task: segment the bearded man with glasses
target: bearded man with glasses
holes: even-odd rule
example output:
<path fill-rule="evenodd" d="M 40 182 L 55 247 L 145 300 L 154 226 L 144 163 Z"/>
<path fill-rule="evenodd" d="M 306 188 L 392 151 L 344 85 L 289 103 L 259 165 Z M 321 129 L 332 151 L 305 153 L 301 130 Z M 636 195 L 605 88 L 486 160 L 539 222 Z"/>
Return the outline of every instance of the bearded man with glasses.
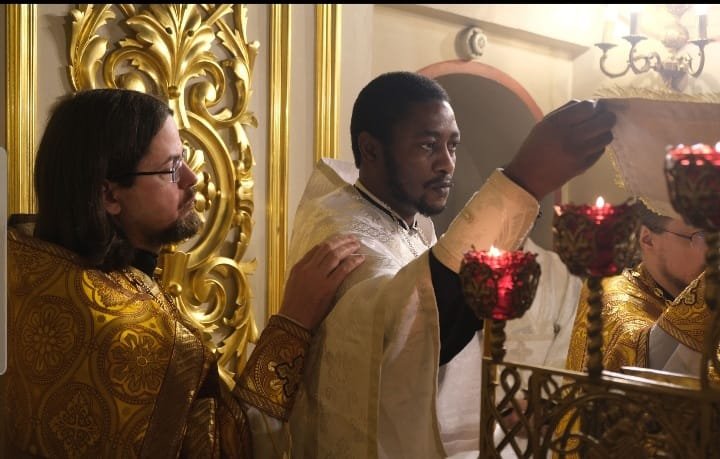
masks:
<path fill-rule="evenodd" d="M 638 203 L 640 228 L 638 234 L 641 262 L 633 268 L 624 270 L 621 274 L 603 280 L 602 310 L 603 330 L 603 365 L 606 370 L 619 371 L 624 366 L 648 368 L 698 376 L 703 332 L 709 316 L 704 300 L 704 277 L 706 246 L 704 232 L 683 222 L 683 220 L 655 213 L 642 203 Z M 573 330 L 567 364 L 569 370 L 583 371 L 586 365 L 588 292 L 586 284 L 582 290 Z"/>
<path fill-rule="evenodd" d="M 219 378 L 217 356 L 205 343 L 200 331 L 179 313 L 174 299 L 155 278 L 156 260 L 163 244 L 180 242 L 196 233 L 202 223 L 194 208 L 197 177 L 185 162 L 184 144 L 168 104 L 150 95 L 125 89 L 95 89 L 65 96 L 55 105 L 38 149 L 34 170 L 38 215 L 13 215 L 8 234 L 8 370 L 0 421 L 6 421 L 8 445 L 0 445 L 0 457 L 269 457 L 275 440 L 283 442 L 283 425 L 293 404 L 297 386 L 291 382 L 302 373 L 304 357 L 315 329 L 331 309 L 336 290 L 345 277 L 363 261 L 363 256 L 351 256 L 360 246 L 355 236 L 343 235 L 327 239 L 308 250 L 290 271 L 280 311 L 270 317 L 242 373 L 235 375 L 233 388 Z"/>

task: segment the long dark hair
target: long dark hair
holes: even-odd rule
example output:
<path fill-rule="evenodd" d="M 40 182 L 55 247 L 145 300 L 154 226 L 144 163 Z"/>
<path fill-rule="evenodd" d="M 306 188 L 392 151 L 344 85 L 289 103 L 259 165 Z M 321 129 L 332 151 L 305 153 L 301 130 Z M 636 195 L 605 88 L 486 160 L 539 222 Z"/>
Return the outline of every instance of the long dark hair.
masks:
<path fill-rule="evenodd" d="M 153 96 L 136 91 L 120 89 L 95 89 L 64 96 L 55 106 L 40 143 L 36 157 L 34 178 L 38 209 L 35 237 L 60 245 L 76 253 L 85 259 L 89 267 L 96 267 L 106 271 L 127 266 L 134 255 L 134 250 L 122 232 L 113 222 L 104 209 L 102 195 L 104 181 L 110 176 L 117 176 L 134 171 L 141 158 L 146 154 L 152 140 L 172 113 L 167 104 Z M 122 180 L 113 179 L 122 186 L 131 186 L 135 177 L 129 176 Z"/>
<path fill-rule="evenodd" d="M 407 116 L 410 106 L 417 103 L 439 100 L 450 102 L 447 92 L 436 81 L 417 73 L 403 71 L 386 73 L 377 77 L 362 89 L 354 103 L 350 126 L 352 147 L 356 167 L 360 168 L 361 160 L 361 155 L 358 144 L 358 137 L 361 132 L 367 132 L 386 145 L 390 144 L 394 127 Z"/>

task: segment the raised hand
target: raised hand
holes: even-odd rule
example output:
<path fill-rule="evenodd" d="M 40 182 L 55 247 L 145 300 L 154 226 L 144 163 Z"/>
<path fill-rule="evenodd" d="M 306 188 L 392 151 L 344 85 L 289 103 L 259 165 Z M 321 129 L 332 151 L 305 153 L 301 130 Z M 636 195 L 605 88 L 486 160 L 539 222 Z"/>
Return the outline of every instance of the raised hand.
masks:
<path fill-rule="evenodd" d="M 569 180 L 585 171 L 597 161 L 613 138 L 611 131 L 616 121 L 614 113 L 606 110 L 602 104 L 592 100 L 573 100 L 547 115 L 534 126 L 515 156 L 504 170 L 506 175 L 540 200 L 546 195 L 560 187 Z"/>
<path fill-rule="evenodd" d="M 364 261 L 364 256 L 353 253 L 361 246 L 356 238 L 350 235 L 337 235 L 329 238 L 310 249 L 293 267 L 285 286 L 283 302 L 279 313 L 299 323 L 309 330 L 313 330 L 327 315 L 334 305 L 332 301 L 335 294 L 341 283 L 347 276 L 351 272 Z"/>

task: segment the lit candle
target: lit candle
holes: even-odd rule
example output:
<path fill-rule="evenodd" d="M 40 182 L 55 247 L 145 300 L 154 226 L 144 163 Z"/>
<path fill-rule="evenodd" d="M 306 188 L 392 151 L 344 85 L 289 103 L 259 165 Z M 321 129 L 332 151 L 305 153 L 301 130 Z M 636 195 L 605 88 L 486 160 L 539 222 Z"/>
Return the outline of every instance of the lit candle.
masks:
<path fill-rule="evenodd" d="M 602 196 L 598 196 L 595 204 L 590 211 L 589 215 L 593 218 L 596 223 L 601 223 L 606 217 L 612 213 L 612 208 L 609 204 L 605 202 Z"/>
<path fill-rule="evenodd" d="M 710 163 L 716 166 L 720 166 L 720 143 L 717 143 L 714 148 L 709 145 L 699 143 L 691 146 L 687 146 L 682 144 L 669 148 L 667 153 L 668 159 L 678 162 L 683 166 L 693 165 L 700 166 L 706 163 Z"/>
<path fill-rule="evenodd" d="M 698 33 L 700 39 L 707 39 L 707 5 L 696 5 L 696 11 L 698 14 Z"/>
<path fill-rule="evenodd" d="M 468 305 L 479 319 L 508 320 L 522 316 L 533 301 L 541 269 L 535 260 L 537 254 L 521 251 L 503 251 L 492 246 L 488 251 L 469 251 L 464 256 L 460 271 L 460 277 L 465 299 Z"/>
<path fill-rule="evenodd" d="M 613 275 L 634 262 L 633 255 L 635 249 L 633 245 L 636 240 L 634 236 L 637 219 L 633 217 L 633 208 L 630 202 L 615 206 L 605 203 L 603 197 L 598 197 L 594 206 L 566 204 L 561 206 L 555 206 L 556 213 L 553 223 L 553 236 L 554 250 L 572 273 L 578 275 L 608 276 Z"/>
<path fill-rule="evenodd" d="M 508 261 L 507 254 L 503 251 L 497 248 L 492 244 L 490 248 L 487 252 L 487 256 L 483 259 L 491 268 L 496 269 L 505 267 Z"/>

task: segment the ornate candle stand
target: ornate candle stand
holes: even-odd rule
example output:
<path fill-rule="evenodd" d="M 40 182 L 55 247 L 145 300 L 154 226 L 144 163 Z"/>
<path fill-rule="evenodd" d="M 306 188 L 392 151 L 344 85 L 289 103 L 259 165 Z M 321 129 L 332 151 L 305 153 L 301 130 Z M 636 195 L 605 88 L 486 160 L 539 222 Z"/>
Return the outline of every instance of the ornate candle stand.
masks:
<path fill-rule="evenodd" d="M 591 381 L 599 382 L 603 371 L 602 278 L 614 275 L 635 263 L 637 251 L 637 217 L 632 203 L 627 202 L 618 206 L 602 205 L 593 206 L 568 204 L 561 206 L 556 206 L 553 224 L 554 249 L 572 274 L 587 278 L 588 295 L 587 330 L 587 370 Z M 587 403 L 579 410 L 580 424 L 583 434 L 590 438 L 601 438 L 606 424 L 596 417 L 596 413 L 606 407 L 603 401 L 599 399 Z M 579 447 L 580 452 L 588 453 L 583 447 Z M 590 386 L 590 393 L 594 392 L 594 387 Z"/>
<path fill-rule="evenodd" d="M 520 457 L 527 458 L 567 457 L 617 458 L 637 457 L 720 458 L 720 391 L 712 385 L 703 390 L 696 377 L 644 369 L 623 367 L 620 371 L 602 370 L 601 278 L 636 263 L 636 234 L 631 202 L 620 206 L 566 206 L 560 209 L 554 223 L 555 249 L 572 272 L 587 277 L 594 311 L 590 313 L 589 342 L 590 365 L 588 373 L 504 361 L 502 319 L 511 317 L 499 313 L 499 279 L 491 268 L 498 259 L 490 258 L 486 264 L 477 253 L 468 253 L 461 272 L 466 297 L 478 316 L 492 321 L 492 342 L 486 342 L 487 353 L 482 365 L 480 458 Z M 713 312 L 713 324 L 707 339 L 714 342 L 708 349 L 717 349 L 719 324 L 716 307 Z M 708 260 L 717 269 L 718 251 L 714 248 Z M 709 358 L 717 369 L 717 355 L 708 351 Z M 697 214 L 707 218 L 717 215 L 708 210 Z M 717 237 L 710 236 L 708 243 L 717 248 Z M 514 411 L 513 423 L 508 422 L 507 411 Z M 689 184 L 696 182 L 699 176 L 692 175 Z M 516 311 L 522 316 L 524 308 Z"/>
<path fill-rule="evenodd" d="M 637 258 L 637 219 L 631 201 L 617 206 L 603 205 L 595 206 L 566 204 L 555 208 L 556 212 L 553 223 L 553 237 L 554 249 L 572 274 L 587 278 L 587 285 L 589 290 L 588 303 L 588 372 L 592 378 L 599 378 L 602 372 L 602 320 L 601 316 L 602 300 L 602 278 L 613 275 L 634 264 Z"/>
<path fill-rule="evenodd" d="M 540 266 L 535 260 L 536 254 L 521 251 L 511 252 L 502 252 L 492 249 L 488 252 L 472 250 L 465 254 L 460 271 L 460 278 L 466 303 L 484 323 L 485 333 L 484 348 L 485 356 L 482 367 L 481 417 L 480 422 L 482 431 L 491 433 L 496 421 L 502 417 L 501 413 L 511 408 L 520 411 L 515 397 L 519 388 L 518 383 L 511 388 L 504 384 L 500 384 L 505 390 L 505 395 L 499 404 L 495 403 L 495 390 L 498 385 L 497 378 L 497 365 L 501 363 L 505 355 L 504 343 L 506 338 L 504 330 L 507 321 L 522 316 L 532 304 L 537 288 L 540 275 Z M 493 451 L 492 436 L 481 436 L 480 450 Z M 509 378 L 517 382 L 521 378 L 515 371 Z M 518 433 L 520 426 L 512 431 L 512 436 Z"/>
<path fill-rule="evenodd" d="M 536 292 L 540 274 L 540 266 L 535 260 L 536 254 L 520 251 L 495 253 L 472 250 L 465 254 L 460 273 L 461 282 L 466 302 L 480 320 L 491 321 L 491 354 L 494 362 L 500 362 L 505 355 L 504 344 L 505 339 L 504 330 L 506 321 L 522 316 L 532 303 Z"/>
<path fill-rule="evenodd" d="M 690 146 L 681 145 L 667 150 L 665 170 L 669 193 L 673 207 L 682 216 L 686 223 L 706 231 L 706 287 L 705 296 L 706 304 L 711 313 L 711 319 L 706 329 L 699 377 L 702 389 L 707 389 L 710 383 L 709 376 L 714 373 L 716 383 L 720 374 L 720 363 L 718 359 L 718 349 L 720 345 L 720 313 L 717 308 L 720 279 L 718 244 L 720 227 L 720 153 L 713 147 L 701 144 Z"/>

